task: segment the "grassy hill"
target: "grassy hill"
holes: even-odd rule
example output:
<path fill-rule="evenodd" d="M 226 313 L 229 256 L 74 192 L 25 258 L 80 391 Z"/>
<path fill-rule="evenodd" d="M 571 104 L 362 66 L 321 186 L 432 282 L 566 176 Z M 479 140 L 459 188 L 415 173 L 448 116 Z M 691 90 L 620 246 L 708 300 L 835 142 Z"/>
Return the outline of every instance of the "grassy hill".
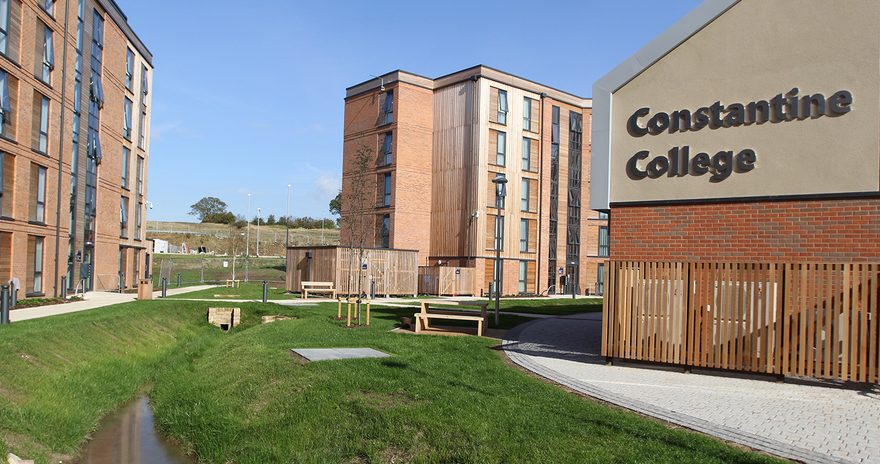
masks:
<path fill-rule="evenodd" d="M 191 250 L 203 245 L 211 252 L 219 254 L 232 254 L 234 245 L 236 254 L 243 252 L 247 235 L 247 228 L 238 229 L 231 225 L 178 222 L 147 221 L 146 238 L 166 240 L 173 245 L 179 246 L 184 242 Z M 290 246 L 321 245 L 334 245 L 339 243 L 339 229 L 290 229 Z M 261 256 L 283 256 L 285 244 L 285 227 L 260 225 L 259 250 Z M 256 253 L 257 237 L 257 226 L 250 225 L 250 251 L 252 255 Z"/>

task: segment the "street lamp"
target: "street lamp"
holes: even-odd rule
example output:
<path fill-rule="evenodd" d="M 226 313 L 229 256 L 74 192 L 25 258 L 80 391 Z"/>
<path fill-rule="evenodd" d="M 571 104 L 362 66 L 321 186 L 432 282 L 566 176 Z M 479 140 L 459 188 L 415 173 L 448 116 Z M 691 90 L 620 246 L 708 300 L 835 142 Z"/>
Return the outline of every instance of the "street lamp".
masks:
<path fill-rule="evenodd" d="M 260 255 L 259 247 L 260 243 L 260 226 L 261 212 L 261 208 L 257 208 L 257 213 L 256 236 L 256 256 L 259 257 Z"/>
<path fill-rule="evenodd" d="M 500 254 L 502 246 L 504 228 L 503 217 L 501 213 L 504 207 L 504 199 L 506 196 L 506 185 L 508 181 L 505 176 L 498 173 L 492 181 L 495 185 L 496 201 L 495 205 L 498 210 L 498 215 L 496 216 L 495 239 L 495 249 L 496 253 L 495 270 L 495 326 L 498 327 L 500 323 L 500 295 L 502 287 L 502 263 Z"/>
<path fill-rule="evenodd" d="M 249 193 L 247 194 L 248 200 L 247 215 L 246 218 L 247 223 L 246 248 L 246 256 L 250 257 L 249 256 L 249 237 L 250 221 L 247 217 L 249 217 L 251 208 L 251 194 Z"/>
<path fill-rule="evenodd" d="M 285 221 L 286 227 L 285 255 L 286 257 L 286 248 L 289 248 L 289 223 L 291 219 L 290 214 L 291 191 L 292 185 L 288 183 L 287 188 L 288 188 L 287 207 L 287 216 Z"/>
<path fill-rule="evenodd" d="M 570 282 L 569 282 L 572 299 L 576 299 L 576 283 L 577 285 L 575 274 L 576 274 L 575 270 L 575 266 L 577 266 L 577 261 L 570 261 L 571 270 L 569 274 L 569 278 Z"/>

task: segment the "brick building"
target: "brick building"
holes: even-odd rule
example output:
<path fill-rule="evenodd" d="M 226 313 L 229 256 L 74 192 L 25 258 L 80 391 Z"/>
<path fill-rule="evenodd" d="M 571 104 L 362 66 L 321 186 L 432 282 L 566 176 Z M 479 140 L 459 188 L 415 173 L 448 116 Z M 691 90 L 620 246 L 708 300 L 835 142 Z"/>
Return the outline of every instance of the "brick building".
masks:
<path fill-rule="evenodd" d="M 117 289 L 121 282 L 127 288 L 136 286 L 138 278 L 148 274 L 150 249 L 144 235 L 151 99 L 152 55 L 128 24 L 127 19 L 113 0 L 74 0 L 67 2 L 44 0 L 0 0 L 0 113 L 2 120 L 0 143 L 0 282 L 19 281 L 20 295 L 58 295 L 63 277 L 69 289 L 104 290 Z"/>
<path fill-rule="evenodd" d="M 591 99 L 586 99 L 484 66 L 477 66 L 433 79 L 398 70 L 348 88 L 345 101 L 342 244 L 419 250 L 421 265 L 475 267 L 473 287 L 476 293 L 488 293 L 494 280 L 495 229 L 502 224 L 503 294 L 558 292 L 596 293 L 602 290 L 602 261 L 607 254 L 607 217 L 589 210 Z M 508 180 L 505 203 L 498 207 L 493 179 L 500 174 Z"/>

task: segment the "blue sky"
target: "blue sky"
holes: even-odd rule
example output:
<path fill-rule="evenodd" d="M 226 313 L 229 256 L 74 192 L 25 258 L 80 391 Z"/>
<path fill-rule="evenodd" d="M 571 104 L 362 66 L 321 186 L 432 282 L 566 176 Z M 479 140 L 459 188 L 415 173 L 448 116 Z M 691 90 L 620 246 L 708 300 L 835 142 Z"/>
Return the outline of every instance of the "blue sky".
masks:
<path fill-rule="evenodd" d="M 446 1 L 442 2 L 392 1 L 379 2 L 259 0 L 245 2 L 194 0 L 116 0 L 155 57 L 149 187 L 148 197 L 156 207 L 147 214 L 151 220 L 193 220 L 188 207 L 204 196 L 218 196 L 237 214 L 247 213 L 247 192 L 252 194 L 251 217 L 259 206 L 264 214 L 286 215 L 287 184 L 293 184 L 292 216 L 329 216 L 327 205 L 340 186 L 344 88 L 397 68 L 434 78 L 480 63 L 586 97 L 591 96 L 592 83 L 699 4 L 698 0 L 655 1 L 651 0 L 507 2 Z"/>

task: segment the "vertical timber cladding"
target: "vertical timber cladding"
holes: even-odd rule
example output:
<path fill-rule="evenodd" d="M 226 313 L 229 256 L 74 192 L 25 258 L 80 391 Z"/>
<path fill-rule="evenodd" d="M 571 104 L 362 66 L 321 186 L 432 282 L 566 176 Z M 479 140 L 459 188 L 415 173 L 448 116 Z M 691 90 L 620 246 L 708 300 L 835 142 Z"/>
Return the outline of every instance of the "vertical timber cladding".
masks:
<path fill-rule="evenodd" d="M 566 258 L 567 277 L 566 282 L 566 293 L 579 293 L 580 233 L 580 214 L 581 204 L 582 144 L 583 139 L 582 114 L 570 110 L 569 117 L 569 161 L 568 184 L 568 204 L 567 227 Z"/>
<path fill-rule="evenodd" d="M 551 158 L 550 195 L 549 228 L 549 235 L 548 242 L 549 246 L 548 257 L 548 288 L 552 289 L 556 293 L 555 287 L 557 280 L 557 252 L 558 240 L 559 178 L 560 134 L 560 108 L 553 105 L 552 110 L 551 141 Z"/>

